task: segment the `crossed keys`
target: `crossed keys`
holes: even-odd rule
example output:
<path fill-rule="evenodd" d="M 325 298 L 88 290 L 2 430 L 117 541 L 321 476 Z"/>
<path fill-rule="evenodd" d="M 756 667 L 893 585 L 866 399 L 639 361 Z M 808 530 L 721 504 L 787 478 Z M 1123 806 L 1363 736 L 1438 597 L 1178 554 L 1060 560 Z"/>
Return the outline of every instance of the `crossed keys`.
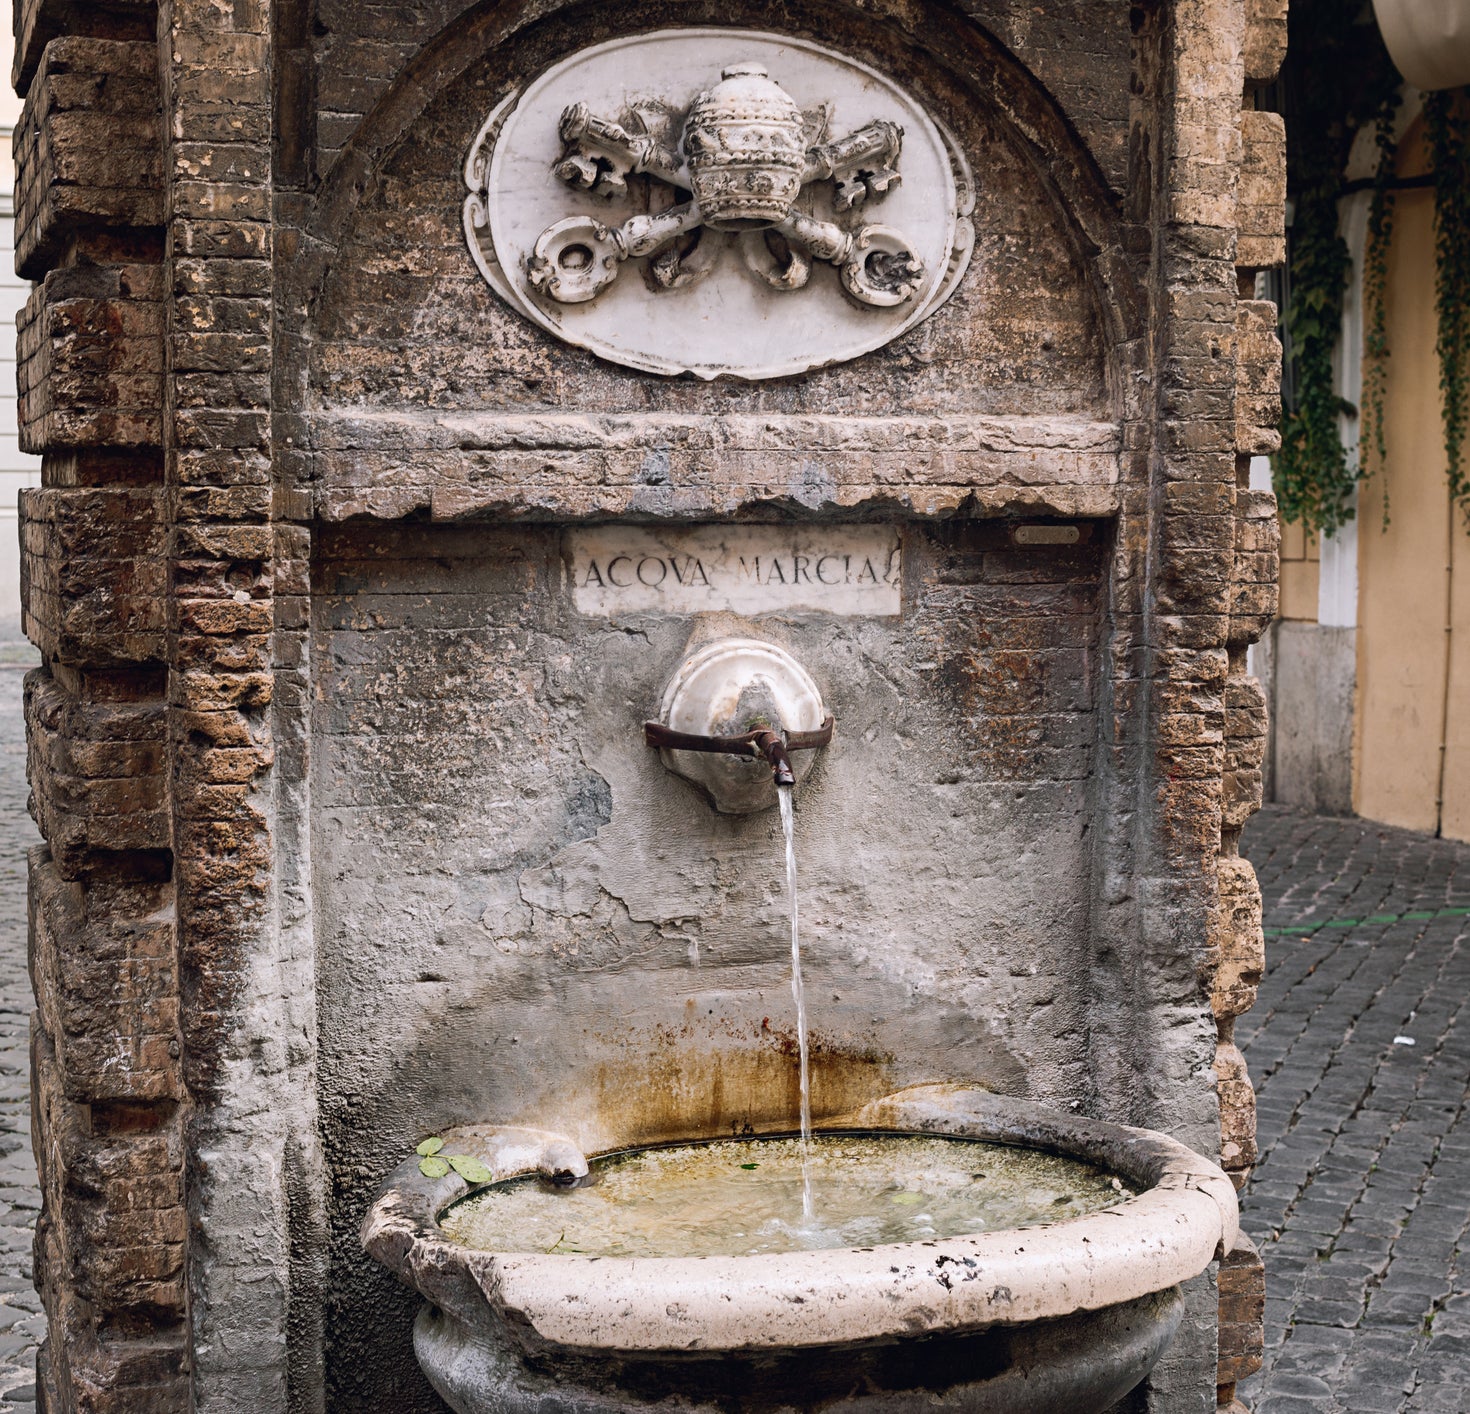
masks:
<path fill-rule="evenodd" d="M 615 226 L 586 215 L 564 218 L 545 229 L 525 263 L 531 286 L 564 305 L 590 301 L 616 279 L 626 261 L 650 256 L 649 273 L 659 288 L 676 289 L 703 278 L 712 269 L 719 250 L 701 234 L 713 230 L 737 237 L 748 269 L 775 290 L 792 291 L 807 285 L 816 260 L 836 266 L 844 289 L 865 306 L 892 307 L 912 299 L 923 281 L 925 266 L 901 231 L 873 223 L 855 230 L 797 208 L 797 199 L 810 183 L 833 182 L 832 209 L 842 214 L 878 201 L 901 180 L 898 166 L 903 134 L 899 124 L 875 120 L 836 141 L 808 145 L 809 119 L 758 64 L 738 64 L 724 70 L 721 82 L 695 99 L 684 122 L 680 151 L 653 134 L 636 134 L 577 103 L 565 108 L 558 127 L 564 153 L 553 166 L 553 175 L 573 188 L 611 199 L 627 196 L 629 176 L 646 175 L 686 198 L 656 213 L 636 215 Z"/>

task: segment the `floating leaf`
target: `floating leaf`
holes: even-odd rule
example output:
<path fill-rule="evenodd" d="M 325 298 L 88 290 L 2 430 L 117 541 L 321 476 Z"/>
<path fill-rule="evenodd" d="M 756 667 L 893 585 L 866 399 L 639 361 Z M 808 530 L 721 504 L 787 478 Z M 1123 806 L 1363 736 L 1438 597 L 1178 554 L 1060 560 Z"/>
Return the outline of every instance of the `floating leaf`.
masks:
<path fill-rule="evenodd" d="M 744 1163 L 739 1166 L 745 1170 L 753 1170 L 759 1167 L 759 1163 Z"/>
<path fill-rule="evenodd" d="M 430 1157 L 440 1152 L 444 1146 L 444 1141 L 438 1137 L 430 1137 L 421 1142 L 416 1149 L 416 1153 L 423 1157 Z"/>
<path fill-rule="evenodd" d="M 485 1183 L 491 1181 L 493 1177 L 491 1170 L 479 1159 L 463 1155 L 448 1155 L 447 1161 L 462 1178 L 471 1183 Z"/>
<path fill-rule="evenodd" d="M 924 1196 L 918 1192 L 902 1191 L 894 1194 L 891 1200 L 895 1203 L 905 1205 L 918 1205 L 924 1201 Z"/>
<path fill-rule="evenodd" d="M 444 1159 L 434 1156 L 428 1156 L 421 1159 L 419 1165 L 420 1170 L 427 1178 L 436 1179 L 444 1177 L 450 1172 L 450 1166 Z"/>

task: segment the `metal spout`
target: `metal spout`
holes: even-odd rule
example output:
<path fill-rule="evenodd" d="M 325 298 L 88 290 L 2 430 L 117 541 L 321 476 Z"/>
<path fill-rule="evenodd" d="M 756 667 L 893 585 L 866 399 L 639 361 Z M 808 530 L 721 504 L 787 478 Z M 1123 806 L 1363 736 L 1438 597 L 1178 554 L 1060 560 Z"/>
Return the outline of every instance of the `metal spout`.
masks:
<path fill-rule="evenodd" d="M 780 734 L 772 729 L 758 733 L 755 744 L 764 756 L 772 769 L 774 782 L 777 787 L 791 787 L 796 783 L 786 743 Z"/>
<path fill-rule="evenodd" d="M 674 731 L 657 722 L 645 722 L 644 729 L 646 743 L 653 748 L 734 755 L 766 760 L 772 770 L 776 787 L 794 787 L 795 779 L 789 752 L 796 750 L 816 749 L 830 744 L 835 720 L 829 715 L 817 731 L 784 734 L 768 726 L 762 726 L 736 736 L 705 736 Z"/>

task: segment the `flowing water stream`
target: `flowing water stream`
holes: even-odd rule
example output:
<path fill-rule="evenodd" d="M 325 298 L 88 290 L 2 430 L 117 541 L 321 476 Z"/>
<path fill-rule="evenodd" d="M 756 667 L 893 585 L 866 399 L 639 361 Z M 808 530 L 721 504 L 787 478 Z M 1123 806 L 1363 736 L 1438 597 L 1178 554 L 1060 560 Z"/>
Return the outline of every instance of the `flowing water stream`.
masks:
<path fill-rule="evenodd" d="M 811 1119 L 809 1048 L 800 948 L 798 892 L 794 837 L 794 791 L 790 786 L 777 789 L 785 844 L 785 859 L 791 924 L 792 988 L 796 1012 L 800 1075 L 800 1122 L 804 1219 L 810 1225 L 814 1219 L 814 1214 L 809 1161 L 812 1132 Z"/>
<path fill-rule="evenodd" d="M 449 1209 L 440 1220 L 450 1238 L 483 1251 L 534 1251 L 619 1257 L 738 1255 L 916 1241 L 1066 1220 L 1111 1205 L 1129 1193 L 1118 1178 L 1100 1168 L 1058 1155 L 960 1138 L 907 1134 L 812 1134 L 809 1045 L 801 960 L 792 789 L 778 788 L 790 908 L 792 984 L 800 1061 L 800 1136 L 705 1142 L 610 1154 L 594 1160 L 588 1183 L 574 1189 L 556 1188 L 535 1175 L 488 1186 Z"/>

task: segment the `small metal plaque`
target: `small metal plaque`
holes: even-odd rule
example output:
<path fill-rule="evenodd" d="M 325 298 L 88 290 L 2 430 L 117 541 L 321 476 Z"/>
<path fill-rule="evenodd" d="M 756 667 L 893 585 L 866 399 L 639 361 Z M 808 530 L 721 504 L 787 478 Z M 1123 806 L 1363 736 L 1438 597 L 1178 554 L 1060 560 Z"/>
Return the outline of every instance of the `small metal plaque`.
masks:
<path fill-rule="evenodd" d="M 897 616 L 901 611 L 901 555 L 898 531 L 890 526 L 864 525 L 811 527 L 710 525 L 662 529 L 620 525 L 569 531 L 569 573 L 575 606 L 582 614 L 606 616 L 654 612 L 681 614 L 726 611 L 749 615 L 797 612 L 816 612 L 847 616 Z"/>
<path fill-rule="evenodd" d="M 1013 543 L 1018 546 L 1077 545 L 1083 538 L 1082 529 L 1076 525 L 1042 524 L 1027 524 L 1014 527 L 1012 534 Z"/>

